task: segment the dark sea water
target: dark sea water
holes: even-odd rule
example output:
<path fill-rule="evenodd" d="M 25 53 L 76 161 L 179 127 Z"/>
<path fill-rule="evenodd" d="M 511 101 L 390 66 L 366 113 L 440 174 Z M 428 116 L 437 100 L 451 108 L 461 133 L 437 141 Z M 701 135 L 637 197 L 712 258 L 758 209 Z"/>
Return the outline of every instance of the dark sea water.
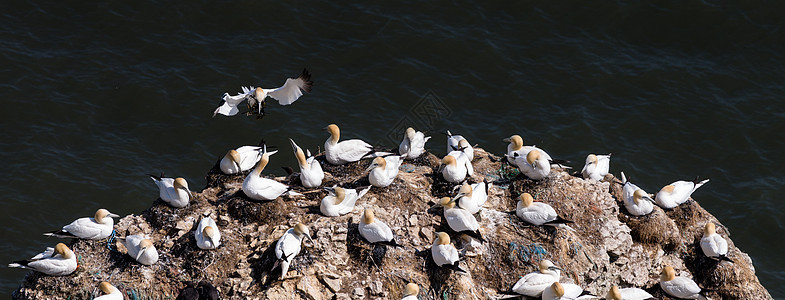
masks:
<path fill-rule="evenodd" d="M 443 155 L 446 128 L 497 154 L 506 151 L 502 138 L 515 134 L 580 168 L 588 153 L 613 153 L 611 172 L 623 171 L 650 194 L 676 180 L 700 176 L 712 180 L 693 196 L 730 229 L 735 244 L 752 257 L 760 280 L 775 298 L 785 299 L 785 234 L 785 202 L 777 197 L 785 192 L 785 13 L 784 1 L 678 1 L 552 1 L 400 2 L 349 4 L 302 1 L 193 1 L 174 4 L 169 1 L 5 1 L 0 14 L 0 162 L 3 168 L 0 220 L 0 263 L 30 257 L 59 240 L 40 235 L 103 207 L 121 215 L 140 213 L 158 197 L 157 188 L 145 174 L 161 172 L 186 178 L 195 191 L 204 186 L 204 175 L 228 149 L 264 140 L 285 150 L 273 157 L 270 169 L 281 174 L 280 166 L 295 166 L 286 138 L 314 151 L 328 138 L 320 129 L 330 123 L 340 124 L 343 138 L 360 138 L 389 147 L 396 146 L 406 125 L 432 131 L 428 149 Z M 275 87 L 308 66 L 315 82 L 312 92 L 290 106 L 269 105 L 264 120 L 243 116 L 210 118 L 224 92 L 236 93 L 242 85 Z M 21 283 L 26 271 L 0 267 L 0 297 L 6 297 Z"/>

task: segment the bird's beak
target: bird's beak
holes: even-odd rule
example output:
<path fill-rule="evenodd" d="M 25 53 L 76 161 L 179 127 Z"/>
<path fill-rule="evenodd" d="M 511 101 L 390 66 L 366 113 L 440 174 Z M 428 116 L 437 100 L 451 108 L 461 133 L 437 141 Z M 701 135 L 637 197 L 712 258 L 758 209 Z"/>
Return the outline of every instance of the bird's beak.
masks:
<path fill-rule="evenodd" d="M 117 218 L 121 217 L 120 216 L 116 214 L 112 213 L 110 213 L 106 215 L 109 217 Z"/>
<path fill-rule="evenodd" d="M 326 126 L 322 128 L 323 131 L 327 131 L 328 127 L 327 128 Z"/>
<path fill-rule="evenodd" d="M 139 249 L 141 250 L 138 252 L 136 257 L 134 258 L 138 261 L 141 256 L 148 248 L 144 247 L 146 248 Z"/>
<path fill-rule="evenodd" d="M 309 234 L 305 234 L 305 236 L 308 240 L 309 242 L 313 243 L 313 241 L 310 235 Z"/>
<path fill-rule="evenodd" d="M 378 167 L 378 164 L 374 163 L 373 163 L 364 171 L 368 172 L 372 170 L 377 167 Z"/>
<path fill-rule="evenodd" d="M 511 142 L 511 140 L 508 136 L 508 138 L 505 138 L 501 141 L 506 142 Z"/>

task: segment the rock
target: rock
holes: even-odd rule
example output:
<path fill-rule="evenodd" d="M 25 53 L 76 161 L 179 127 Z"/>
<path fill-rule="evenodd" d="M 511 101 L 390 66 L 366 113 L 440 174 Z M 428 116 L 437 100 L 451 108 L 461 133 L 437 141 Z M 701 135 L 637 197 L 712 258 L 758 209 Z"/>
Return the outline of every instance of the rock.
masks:
<path fill-rule="evenodd" d="M 336 275 L 337 274 L 326 273 L 322 272 L 324 273 L 320 273 L 320 277 L 319 278 L 325 285 L 330 291 L 335 292 L 339 291 L 341 288 L 341 281 L 340 276 Z"/>
<path fill-rule="evenodd" d="M 363 299 L 365 296 L 365 290 L 362 288 L 358 288 L 360 287 L 353 289 L 352 295 L 352 299 Z"/>

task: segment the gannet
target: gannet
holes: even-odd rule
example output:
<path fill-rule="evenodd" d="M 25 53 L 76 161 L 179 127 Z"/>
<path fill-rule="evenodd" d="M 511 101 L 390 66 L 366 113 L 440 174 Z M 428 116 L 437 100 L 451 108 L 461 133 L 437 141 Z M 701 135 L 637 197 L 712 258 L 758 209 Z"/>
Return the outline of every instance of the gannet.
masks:
<path fill-rule="evenodd" d="M 601 181 L 604 177 L 609 171 L 609 165 L 611 154 L 605 155 L 601 155 L 589 154 L 586 159 L 586 161 L 581 173 L 584 179 L 591 179 Z"/>
<path fill-rule="evenodd" d="M 201 219 L 195 232 L 195 237 L 197 245 L 200 249 L 214 249 L 220 246 L 221 233 L 217 225 L 213 219 L 209 217 L 204 217 L 206 218 Z"/>
<path fill-rule="evenodd" d="M 262 154 L 262 147 L 254 146 L 243 146 L 236 149 L 229 150 L 225 156 L 221 160 L 219 164 L 221 171 L 225 174 L 235 174 L 252 169 L 261 158 Z"/>
<path fill-rule="evenodd" d="M 439 170 L 445 180 L 449 182 L 455 183 L 463 181 L 468 176 L 473 176 L 473 167 L 466 154 L 460 151 L 452 151 L 442 159 L 442 165 L 440 165 Z"/>
<path fill-rule="evenodd" d="M 59 243 L 53 248 L 48 246 L 45 252 L 40 253 L 28 260 L 15 261 L 7 266 L 10 267 L 23 268 L 36 271 L 53 276 L 62 276 L 71 274 L 77 269 L 77 261 L 76 256 L 73 251 L 69 249 L 64 243 Z"/>
<path fill-rule="evenodd" d="M 473 214 L 477 213 L 487 200 L 488 198 L 488 192 L 491 184 L 485 181 L 470 185 L 466 182 L 461 186 L 457 198 L 457 206 L 468 211 L 469 213 Z"/>
<path fill-rule="evenodd" d="M 417 295 L 418 297 L 419 291 L 419 287 L 417 284 L 413 283 L 408 283 L 406 286 L 404 291 L 402 300 L 418 300 Z"/>
<path fill-rule="evenodd" d="M 652 212 L 654 200 L 643 190 L 638 187 L 627 180 L 623 172 L 621 174 L 624 185 L 622 191 L 624 204 L 628 212 L 633 215 L 638 216 L 646 215 Z"/>
<path fill-rule="evenodd" d="M 541 154 L 546 160 L 551 161 L 552 159 L 548 153 L 541 149 L 535 146 L 523 146 L 523 139 L 518 135 L 513 135 L 508 138 L 503 139 L 504 142 L 509 142 L 507 149 L 507 154 L 508 160 L 512 165 L 517 166 L 517 165 L 514 161 L 515 158 L 520 157 L 526 157 L 528 153 L 532 150 L 538 150 Z"/>
<path fill-rule="evenodd" d="M 304 154 L 301 148 L 295 144 L 293 140 L 289 138 L 290 144 L 291 144 L 300 169 L 300 180 L 304 187 L 313 188 L 320 186 L 324 177 L 324 173 L 319 162 L 314 158 L 316 157 L 310 155 L 310 151 L 308 151 L 308 157 Z"/>
<path fill-rule="evenodd" d="M 519 171 L 532 180 L 541 180 L 545 178 L 550 174 L 551 168 L 551 162 L 546 159 L 542 153 L 537 150 L 531 150 L 525 157 L 519 156 L 514 158 L 515 164 L 518 167 Z"/>
<path fill-rule="evenodd" d="M 572 300 L 583 299 L 596 299 L 596 296 L 588 295 L 580 296 L 583 292 L 583 288 L 579 286 L 574 284 L 564 283 L 560 283 L 557 281 L 552 283 L 549 287 L 545 289 L 542 293 L 541 299 L 546 300 L 560 300 L 562 299 L 566 300 L 568 299 Z"/>
<path fill-rule="evenodd" d="M 236 107 L 247 99 L 249 107 L 252 107 L 258 103 L 258 110 L 257 114 L 263 114 L 263 109 L 267 95 L 276 100 L 281 105 L 288 105 L 296 101 L 305 92 L 310 92 L 313 82 L 310 80 L 311 76 L 307 69 L 304 69 L 301 75 L 297 78 L 288 78 L 282 87 L 271 89 L 258 88 L 251 87 L 242 87 L 243 92 L 234 96 L 224 93 L 221 104 L 213 113 L 213 117 L 217 114 L 228 116 L 236 115 L 240 110 Z"/>
<path fill-rule="evenodd" d="M 360 222 L 358 228 L 361 236 L 371 243 L 378 243 L 396 246 L 401 246 L 394 240 L 394 236 L 388 225 L 381 221 L 375 219 L 374 212 L 371 208 L 366 208 L 363 213 L 363 217 Z"/>
<path fill-rule="evenodd" d="M 403 155 L 397 156 L 376 157 L 366 171 L 370 171 L 369 176 L 369 180 L 372 186 L 381 187 L 387 187 L 393 182 L 399 171 L 399 166 L 403 163 L 404 157 Z"/>
<path fill-rule="evenodd" d="M 80 218 L 67 225 L 63 226 L 61 230 L 52 231 L 48 233 L 44 233 L 45 236 L 53 236 L 63 238 L 76 238 L 96 240 L 104 239 L 112 235 L 114 222 L 113 217 L 119 217 L 118 215 L 111 213 L 105 209 L 99 209 L 92 218 L 88 217 Z"/>
<path fill-rule="evenodd" d="M 519 196 L 516 211 L 516 215 L 523 220 L 531 224 L 539 226 L 542 225 L 555 225 L 565 223 L 572 223 L 572 221 L 566 220 L 559 216 L 549 204 L 541 202 L 535 202 L 532 196 L 528 193 L 524 193 Z"/>
<path fill-rule="evenodd" d="M 512 289 L 513 292 L 531 297 L 540 297 L 544 290 L 549 287 L 555 282 L 558 282 L 560 278 L 560 268 L 556 267 L 552 262 L 546 259 L 539 262 L 539 270 L 528 274 L 524 276 L 516 282 Z"/>
<path fill-rule="evenodd" d="M 728 248 L 727 241 L 723 237 L 716 233 L 715 224 L 710 222 L 705 225 L 704 230 L 704 234 L 700 241 L 700 245 L 703 252 L 707 257 L 719 260 L 724 260 L 728 261 L 733 262 L 730 258 L 727 257 Z"/>
<path fill-rule="evenodd" d="M 334 217 L 346 214 L 352 211 L 357 200 L 363 196 L 370 190 L 370 186 L 364 188 L 358 192 L 354 189 L 347 189 L 335 186 L 333 187 L 326 187 L 325 190 L 329 193 L 321 200 L 320 210 L 325 216 Z"/>
<path fill-rule="evenodd" d="M 628 288 L 620 289 L 614 285 L 607 294 L 605 298 L 607 300 L 637 300 L 656 299 L 656 298 L 644 290 L 637 288 Z"/>
<path fill-rule="evenodd" d="M 439 204 L 444 208 L 443 215 L 451 229 L 459 233 L 463 233 L 480 240 L 484 242 L 485 240 L 482 236 L 479 230 L 480 226 L 475 217 L 468 211 L 464 209 L 456 207 L 455 200 L 448 197 L 445 197 L 440 200 Z"/>
<path fill-rule="evenodd" d="M 325 158 L 330 164 L 337 165 L 358 161 L 367 156 L 374 153 L 373 147 L 369 144 L 361 140 L 357 139 L 346 140 L 339 142 L 340 136 L 340 130 L 338 126 L 334 124 L 331 124 L 324 128 L 329 132 L 330 136 L 325 142 Z"/>
<path fill-rule="evenodd" d="M 303 239 L 306 238 L 310 241 L 313 242 L 311 238 L 309 228 L 302 223 L 298 223 L 292 228 L 286 231 L 278 241 L 275 247 L 275 254 L 278 259 L 273 269 L 279 264 L 280 264 L 282 272 L 280 279 L 283 280 L 288 271 L 289 266 L 293 258 L 300 252 Z"/>
<path fill-rule="evenodd" d="M 671 209 L 687 201 L 693 192 L 710 180 L 708 179 L 699 182 L 697 179 L 694 181 L 677 181 L 664 187 L 656 194 L 655 199 L 656 203 L 661 207 L 667 209 Z"/>
<path fill-rule="evenodd" d="M 466 273 L 467 272 L 459 267 L 459 255 L 457 250 L 450 242 L 450 238 L 448 234 L 444 232 L 438 232 L 431 248 L 432 258 L 437 265 L 441 267 L 445 267 L 453 270 Z"/>
<path fill-rule="evenodd" d="M 123 300 L 124 296 L 122 292 L 111 284 L 107 282 L 102 282 L 99 284 L 99 288 L 105 295 L 94 298 L 94 300 Z"/>
<path fill-rule="evenodd" d="M 678 298 L 687 299 L 707 299 L 706 297 L 700 294 L 701 289 L 693 280 L 686 277 L 679 276 L 677 277 L 673 268 L 669 266 L 665 266 L 660 273 L 660 286 L 667 294 Z"/>
<path fill-rule="evenodd" d="M 419 131 L 416 131 L 410 127 L 406 129 L 403 140 L 399 146 L 399 154 L 403 156 L 406 159 L 414 159 L 418 157 L 425 152 L 424 148 L 425 144 L 431 137 L 425 137 L 423 133 Z"/>
<path fill-rule="evenodd" d="M 261 200 L 265 201 L 274 200 L 285 193 L 289 192 L 289 195 L 298 195 L 298 194 L 290 191 L 290 187 L 277 181 L 263 177 L 261 173 L 269 162 L 269 157 L 279 151 L 266 152 L 266 144 L 263 148 L 263 154 L 256 167 L 243 181 L 242 190 L 249 198 L 256 200 Z"/>
<path fill-rule="evenodd" d="M 147 237 L 142 235 L 131 235 L 120 239 L 126 248 L 128 255 L 134 258 L 135 260 L 144 265 L 151 265 L 157 262 L 159 255 L 151 240 Z"/>
<path fill-rule="evenodd" d="M 164 178 L 149 174 L 154 182 L 159 188 L 159 196 L 163 201 L 176 208 L 181 208 L 188 205 L 191 197 L 191 192 L 185 179 L 181 178 Z"/>
<path fill-rule="evenodd" d="M 473 156 L 474 152 L 472 147 L 464 137 L 460 135 L 452 135 L 448 129 L 447 134 L 448 138 L 447 143 L 447 153 L 454 151 L 461 151 L 465 153 L 470 162 L 475 157 Z"/>

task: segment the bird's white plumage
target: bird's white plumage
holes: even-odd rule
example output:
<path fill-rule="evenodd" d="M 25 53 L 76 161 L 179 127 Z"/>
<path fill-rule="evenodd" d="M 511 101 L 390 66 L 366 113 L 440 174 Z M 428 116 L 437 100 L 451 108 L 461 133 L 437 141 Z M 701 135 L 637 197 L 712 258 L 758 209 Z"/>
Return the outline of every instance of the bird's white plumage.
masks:
<path fill-rule="evenodd" d="M 394 236 L 391 230 L 388 225 L 383 222 L 379 220 L 374 219 L 372 223 L 365 223 L 365 220 L 361 220 L 358 226 L 358 229 L 362 237 L 371 243 L 384 242 L 388 242 L 393 240 Z"/>
<path fill-rule="evenodd" d="M 141 235 L 130 235 L 121 240 L 126 248 L 127 250 L 127 254 L 132 257 L 140 263 L 144 265 L 151 265 L 158 261 L 159 255 L 154 245 L 151 245 L 143 249 L 143 240 L 149 240 L 149 238 L 145 236 Z"/>
<path fill-rule="evenodd" d="M 708 179 L 696 183 L 691 181 L 677 181 L 664 187 L 656 194 L 655 199 L 656 203 L 662 208 L 671 209 L 686 202 L 692 193 L 710 180 Z"/>
<path fill-rule="evenodd" d="M 458 151 L 449 152 L 448 156 L 452 156 L 455 160 L 455 164 L 443 164 L 441 167 L 441 173 L 444 179 L 450 182 L 455 183 L 463 181 L 467 176 L 473 176 L 473 167 L 470 160 L 464 152 Z"/>
<path fill-rule="evenodd" d="M 555 282 L 559 281 L 560 277 L 560 271 L 557 269 L 548 269 L 544 269 L 527 274 L 516 282 L 512 289 L 513 292 L 531 297 L 540 297 L 544 290 L 549 287 Z"/>
<path fill-rule="evenodd" d="M 668 281 L 660 281 L 660 287 L 669 295 L 680 298 L 685 299 L 705 299 L 705 296 L 700 295 L 701 289 L 693 280 L 686 277 L 678 276 L 672 280 Z"/>
<path fill-rule="evenodd" d="M 325 158 L 330 164 L 337 165 L 358 161 L 367 156 L 373 152 L 373 147 L 369 144 L 359 139 L 355 139 L 340 141 L 340 130 L 338 126 L 334 124 L 330 124 L 325 129 L 330 133 L 330 137 L 326 140 L 324 145 L 325 149 Z"/>
<path fill-rule="evenodd" d="M 551 165 L 550 163 L 541 152 L 537 152 L 541 154 L 536 159 L 529 163 L 527 159 L 528 155 L 526 156 L 519 156 L 512 158 L 519 171 L 529 178 L 535 180 L 541 180 L 547 177 L 550 173 L 551 169 Z"/>
<path fill-rule="evenodd" d="M 195 232 L 195 237 L 198 247 L 202 249 L 214 249 L 220 246 L 220 242 L 221 236 L 220 231 L 217 225 L 213 219 L 209 217 L 204 217 L 199 223 Z M 211 227 L 213 229 L 212 233 L 212 237 L 206 235 L 204 231 L 207 226 Z"/>
<path fill-rule="evenodd" d="M 314 158 L 316 157 L 310 155 L 310 151 L 303 153 L 302 149 L 291 139 L 289 139 L 296 157 L 297 157 L 300 170 L 299 178 L 304 187 L 313 188 L 320 186 L 324 177 L 324 173 L 320 163 Z"/>
<path fill-rule="evenodd" d="M 609 167 L 610 159 L 611 155 L 600 155 L 588 154 L 585 164 L 581 172 L 584 179 L 590 179 L 599 181 L 603 179 L 605 175 L 609 173 Z"/>
<path fill-rule="evenodd" d="M 265 201 L 274 200 L 285 193 L 289 190 L 288 186 L 275 180 L 262 177 L 261 174 L 256 174 L 255 172 L 251 172 L 245 179 L 242 186 L 242 191 L 249 197 L 256 200 L 263 200 Z"/>
<path fill-rule="evenodd" d="M 62 227 L 62 231 L 66 232 L 76 237 L 83 239 L 99 240 L 107 238 L 112 234 L 114 222 L 113 217 L 119 217 L 118 215 L 107 212 L 108 214 L 97 220 L 96 217 L 100 217 L 98 211 L 95 217 L 88 217 L 80 218 L 67 225 Z M 55 233 L 53 234 L 44 234 L 50 236 L 60 236 Z"/>
<path fill-rule="evenodd" d="M 371 166 L 373 167 L 369 174 L 369 180 L 372 186 L 381 187 L 386 187 L 390 185 L 398 174 L 400 166 L 403 163 L 404 157 L 403 155 L 399 156 L 393 156 L 381 157 L 374 159 L 382 159 L 385 161 L 383 165 L 378 164 L 374 161 Z"/>
<path fill-rule="evenodd" d="M 190 191 L 188 188 L 187 184 L 183 187 L 174 188 L 175 178 L 159 178 L 152 176 L 150 177 L 159 188 L 159 196 L 163 201 L 167 203 L 173 207 L 180 208 L 187 206 L 190 200 Z"/>
<path fill-rule="evenodd" d="M 242 91 L 236 95 L 231 95 L 228 93 L 224 93 L 222 97 L 222 102 L 220 106 L 214 110 L 213 117 L 217 114 L 221 114 L 227 116 L 233 116 L 240 112 L 239 111 L 238 105 L 247 99 L 252 95 L 254 88 L 252 87 L 246 87 L 242 86 Z"/>
<path fill-rule="evenodd" d="M 457 202 L 460 208 L 464 209 L 470 213 L 474 214 L 478 212 L 488 199 L 488 190 L 493 185 L 490 183 L 484 182 L 480 182 L 469 186 L 469 189 L 462 187 Z M 468 194 L 465 193 L 464 189 L 465 189 L 470 193 Z"/>
<path fill-rule="evenodd" d="M 700 245 L 703 252 L 707 257 L 716 258 L 727 255 L 728 251 L 728 246 L 727 241 L 717 233 L 713 232 L 708 234 L 704 234 L 700 241 Z"/>
<path fill-rule="evenodd" d="M 549 204 L 541 202 L 533 202 L 530 206 L 526 207 L 519 201 L 516 208 L 516 215 L 523 220 L 531 224 L 539 226 L 543 224 L 557 219 L 557 214 L 553 208 Z"/>
<path fill-rule="evenodd" d="M 642 289 L 638 288 L 623 288 L 619 290 L 621 298 L 617 299 L 613 300 L 643 300 L 655 298 L 654 296 Z"/>
<path fill-rule="evenodd" d="M 462 148 L 460 145 L 460 141 L 466 139 L 460 135 L 452 135 L 448 129 L 447 134 L 448 137 L 447 142 L 447 153 L 454 151 L 458 151 Z M 465 147 L 463 150 L 470 162 L 474 158 L 473 153 L 474 155 L 473 147 L 469 145 L 467 139 Z"/>
<path fill-rule="evenodd" d="M 440 244 L 440 239 L 437 238 L 433 243 L 431 249 L 432 254 L 432 258 L 438 266 L 451 265 L 455 264 L 459 259 L 459 254 L 457 250 L 453 245 L 449 243 L 445 244 Z"/>
<path fill-rule="evenodd" d="M 621 174 L 624 185 L 622 189 L 622 197 L 625 207 L 630 214 L 637 216 L 641 216 L 646 215 L 652 212 L 654 206 L 653 201 L 646 192 L 627 180 L 623 172 Z M 635 193 L 640 190 L 639 194 L 643 196 L 636 196 Z"/>
<path fill-rule="evenodd" d="M 475 231 L 479 229 L 479 224 L 475 217 L 468 211 L 464 209 L 458 207 L 454 207 L 450 208 L 445 207 L 443 214 L 448 224 L 451 229 L 457 232 L 466 231 Z"/>
<path fill-rule="evenodd" d="M 399 154 L 404 156 L 405 159 L 414 159 L 422 155 L 425 151 L 424 147 L 426 143 L 431 137 L 425 137 L 423 133 L 419 131 L 415 131 L 414 129 L 408 128 L 404 135 L 403 139 L 399 146 Z"/>
<path fill-rule="evenodd" d="M 544 290 L 541 296 L 541 300 L 571 300 L 578 299 L 584 289 L 579 286 L 574 284 L 564 283 L 560 283 L 561 287 L 563 288 L 564 294 L 560 297 L 553 288 L 553 284 Z"/>
<path fill-rule="evenodd" d="M 122 292 L 118 289 L 112 285 L 108 285 L 109 291 L 105 291 L 103 292 L 107 294 L 94 298 L 94 300 L 123 300 L 124 296 Z"/>
<path fill-rule="evenodd" d="M 301 250 L 301 246 L 304 238 L 308 237 L 310 239 L 310 234 L 307 228 L 303 227 L 307 231 L 298 233 L 295 229 L 297 226 L 301 226 L 303 224 L 298 224 L 295 228 L 291 228 L 286 231 L 277 242 L 274 250 L 277 258 L 282 270 L 281 277 L 282 280 L 286 275 L 290 264 L 296 255 L 298 255 Z"/>
<path fill-rule="evenodd" d="M 36 255 L 30 259 L 25 261 L 12 263 L 7 266 L 13 267 L 29 269 L 53 276 L 62 276 L 71 274 L 77 269 L 77 258 L 73 251 L 64 246 L 64 253 L 56 253 L 54 247 L 49 247 L 43 252 Z"/>
<path fill-rule="evenodd" d="M 320 210 L 325 216 L 334 217 L 346 214 L 352 211 L 357 200 L 363 196 L 372 188 L 369 186 L 359 191 L 352 189 L 343 189 L 345 195 L 341 196 L 339 191 L 336 195 L 335 190 L 340 188 L 327 189 L 329 194 L 323 198 L 320 206 Z"/>
<path fill-rule="evenodd" d="M 235 174 L 252 169 L 262 156 L 262 147 L 254 146 L 243 146 L 233 150 L 237 152 L 240 160 L 236 162 L 231 159 L 228 154 L 222 158 L 219 164 L 221 171 L 225 174 Z"/>
<path fill-rule="evenodd" d="M 311 86 L 310 75 L 307 70 L 303 70 L 303 72 L 298 78 L 288 78 L 281 87 L 269 89 L 251 87 L 242 87 L 242 92 L 234 96 L 224 93 L 221 105 L 215 109 L 213 116 L 220 114 L 228 116 L 236 115 L 240 110 L 236 107 L 244 101 L 248 99 L 250 107 L 260 102 L 264 102 L 266 97 L 270 97 L 276 100 L 281 105 L 289 105 L 297 100 L 306 92 L 310 91 Z M 261 103 L 258 108 L 261 113 Z"/>

